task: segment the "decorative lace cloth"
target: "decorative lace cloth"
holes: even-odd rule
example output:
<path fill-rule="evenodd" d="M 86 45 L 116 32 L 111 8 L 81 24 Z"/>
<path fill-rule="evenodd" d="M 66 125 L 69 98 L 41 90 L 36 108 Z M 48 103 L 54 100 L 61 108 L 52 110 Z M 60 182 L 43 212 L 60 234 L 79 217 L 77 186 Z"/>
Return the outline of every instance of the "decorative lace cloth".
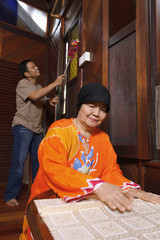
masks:
<path fill-rule="evenodd" d="M 39 213 L 47 226 L 51 234 L 55 240 L 123 240 L 135 240 L 160 239 L 160 204 L 154 204 L 137 199 L 134 200 L 134 206 L 133 210 L 129 212 L 121 213 L 118 211 L 113 211 L 108 208 L 107 205 L 97 200 L 84 200 L 77 203 L 65 203 L 60 199 L 47 199 L 43 200 L 34 200 Z"/>

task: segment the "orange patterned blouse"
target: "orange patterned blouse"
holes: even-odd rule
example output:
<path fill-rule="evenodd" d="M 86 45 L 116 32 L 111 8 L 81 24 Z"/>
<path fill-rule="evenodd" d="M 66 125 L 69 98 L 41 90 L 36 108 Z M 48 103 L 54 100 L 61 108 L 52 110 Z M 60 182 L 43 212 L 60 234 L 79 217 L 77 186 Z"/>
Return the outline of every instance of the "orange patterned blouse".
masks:
<path fill-rule="evenodd" d="M 78 131 L 73 122 L 73 119 L 62 119 L 55 122 L 51 125 L 45 137 L 41 143 L 38 152 L 39 161 L 40 165 L 39 170 L 32 186 L 30 201 L 39 194 L 47 190 L 51 189 L 66 202 L 80 200 L 95 191 L 104 181 L 121 187 L 122 188 L 129 188 L 127 187 L 139 188 L 139 185 L 125 178 L 122 173 L 117 162 L 117 156 L 114 150 L 107 134 L 101 130 L 96 128 L 87 142 L 89 149 L 88 153 L 85 153 L 84 143 L 86 140 L 82 134 Z"/>

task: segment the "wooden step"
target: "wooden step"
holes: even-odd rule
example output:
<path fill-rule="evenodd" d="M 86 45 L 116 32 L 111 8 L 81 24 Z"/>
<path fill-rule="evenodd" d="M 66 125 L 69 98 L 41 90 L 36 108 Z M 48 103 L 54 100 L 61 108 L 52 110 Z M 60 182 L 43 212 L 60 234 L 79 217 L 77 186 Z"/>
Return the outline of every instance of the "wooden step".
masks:
<path fill-rule="evenodd" d="M 18 240 L 20 235 L 22 231 L 23 222 L 25 211 L 26 206 L 29 198 L 30 193 L 28 189 L 22 187 L 18 200 L 19 204 L 18 206 L 12 207 L 8 206 L 4 201 L 4 196 L 5 186 L 2 186 L 1 184 L 0 189 L 0 239 L 3 240 Z"/>

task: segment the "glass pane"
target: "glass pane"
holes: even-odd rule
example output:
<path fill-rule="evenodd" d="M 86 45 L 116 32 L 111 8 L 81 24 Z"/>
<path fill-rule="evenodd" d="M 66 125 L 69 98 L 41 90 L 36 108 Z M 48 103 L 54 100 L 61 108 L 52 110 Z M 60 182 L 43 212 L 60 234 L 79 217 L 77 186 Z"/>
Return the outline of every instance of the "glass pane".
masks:
<path fill-rule="evenodd" d="M 76 53 L 75 57 L 71 63 L 70 64 L 70 80 L 74 79 L 77 75 L 77 65 L 78 57 L 78 53 Z M 78 23 L 77 23 L 74 28 L 73 28 L 71 33 L 72 39 L 73 40 L 78 40 Z"/>
<path fill-rule="evenodd" d="M 18 13 L 17 26 L 29 31 L 33 32 L 34 33 L 42 36 L 46 36 L 47 20 L 47 13 L 44 12 L 28 5 L 23 2 L 22 2 L 18 0 Z"/>

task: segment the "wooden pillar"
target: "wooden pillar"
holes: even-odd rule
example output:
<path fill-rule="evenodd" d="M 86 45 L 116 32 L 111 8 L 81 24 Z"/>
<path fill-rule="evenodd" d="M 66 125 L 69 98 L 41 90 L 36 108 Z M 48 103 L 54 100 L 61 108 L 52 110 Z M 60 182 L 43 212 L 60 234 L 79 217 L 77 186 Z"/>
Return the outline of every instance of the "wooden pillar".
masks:
<path fill-rule="evenodd" d="M 149 37 L 148 6 L 148 0 L 140 0 L 142 1 L 137 0 L 136 3 L 136 57 L 137 79 L 137 118 L 138 152 L 138 158 L 141 159 L 151 159 L 151 149 L 149 129 L 149 124 L 150 120 L 149 118 L 150 112 L 149 114 L 150 108 L 149 110 L 150 100 L 149 102 L 150 97 L 148 93 L 148 89 L 150 88 L 150 73 L 149 64 L 150 66 L 149 59 Z"/>

